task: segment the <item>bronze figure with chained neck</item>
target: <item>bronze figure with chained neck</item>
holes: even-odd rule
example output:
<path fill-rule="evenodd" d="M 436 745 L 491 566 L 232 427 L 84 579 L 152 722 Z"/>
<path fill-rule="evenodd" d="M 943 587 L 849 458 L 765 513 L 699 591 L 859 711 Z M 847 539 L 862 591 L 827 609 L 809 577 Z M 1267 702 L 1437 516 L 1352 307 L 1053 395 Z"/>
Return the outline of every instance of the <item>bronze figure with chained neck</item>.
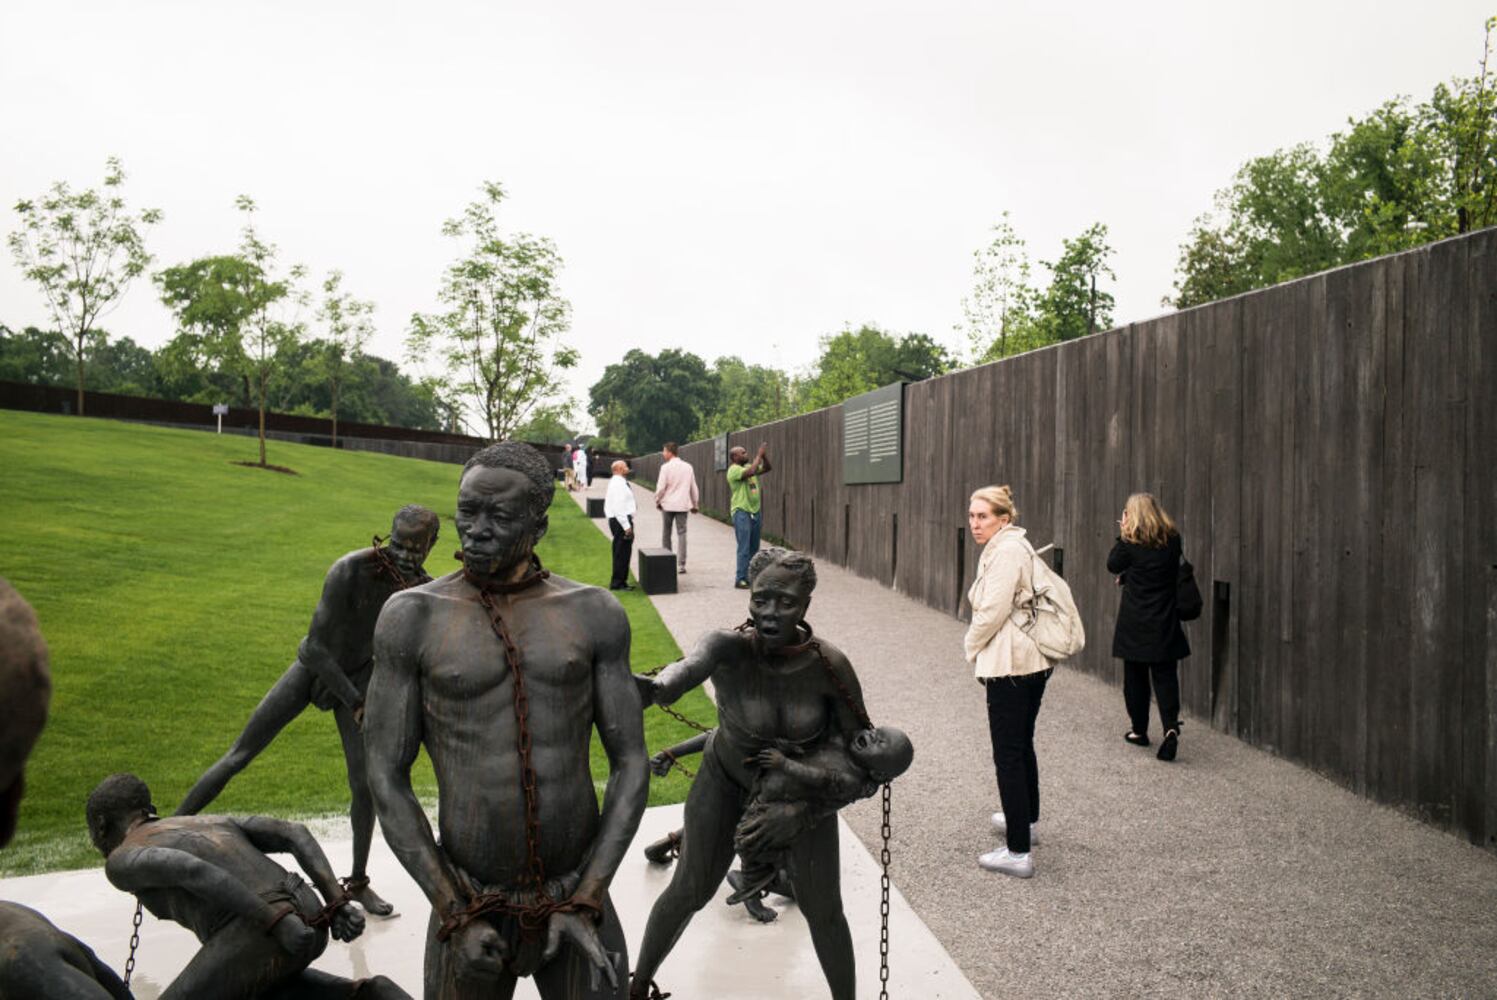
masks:
<path fill-rule="evenodd" d="M 89 796 L 86 809 L 90 839 L 106 860 L 105 875 L 114 886 L 133 895 L 156 917 L 178 923 L 196 936 L 202 947 L 162 995 L 162 1000 L 248 1000 L 284 996 L 378 1000 L 410 1000 L 407 994 L 384 976 L 353 982 L 308 967 L 327 947 L 329 936 L 347 942 L 364 932 L 364 916 L 339 884 L 320 846 L 304 825 L 268 817 L 183 816 L 158 819 L 148 787 L 134 774 L 115 774 L 102 781 Z M 313 884 L 269 859 L 269 853 L 290 853 Z"/>
<path fill-rule="evenodd" d="M 624 935 L 606 891 L 642 817 L 649 780 L 640 704 L 629 670 L 629 624 L 612 594 L 546 573 L 534 558 L 554 489 L 550 466 L 533 448 L 508 441 L 479 451 L 464 467 L 456 517 L 464 569 L 392 597 L 379 618 L 365 732 L 372 786 L 385 838 L 432 903 L 424 963 L 427 998 L 510 997 L 518 976 L 532 976 L 543 1000 L 622 997 L 628 964 Z M 410 767 L 424 745 L 438 778 L 438 839 L 411 787 Z M 600 810 L 589 763 L 589 744 L 596 729 L 611 767 Z"/>
<path fill-rule="evenodd" d="M 653 989 L 653 977 L 697 910 L 712 898 L 739 850 L 754 871 L 785 867 L 834 1000 L 854 1000 L 856 986 L 853 947 L 841 900 L 838 831 L 833 815 L 843 795 L 824 789 L 824 774 L 801 773 L 800 788 L 817 785 L 816 794 L 791 794 L 790 782 L 776 779 L 766 795 L 765 770 L 780 770 L 780 759 L 803 755 L 827 767 L 826 757 L 846 772 L 843 761 L 863 755 L 854 743 L 870 726 L 855 672 L 844 654 L 830 643 L 814 637 L 804 619 L 816 584 L 814 563 L 802 554 L 766 548 L 749 563 L 751 619 L 743 627 L 707 632 L 690 654 L 653 677 L 637 678 L 645 702 L 666 705 L 711 678 L 718 707 L 719 726 L 709 739 L 686 805 L 681 855 L 670 883 L 652 907 L 634 974 L 631 997 L 647 998 Z M 770 879 L 761 877 L 753 892 L 763 889 Z"/>
<path fill-rule="evenodd" d="M 374 625 L 388 597 L 430 579 L 421 568 L 439 533 L 440 521 L 434 511 L 410 504 L 395 513 L 388 542 L 375 536 L 373 546 L 353 551 L 338 559 L 327 572 L 322 595 L 293 663 L 260 702 L 231 748 L 199 778 L 177 809 L 178 816 L 199 813 L 219 795 L 230 780 L 252 762 L 292 720 L 310 705 L 333 711 L 342 743 L 351 795 L 350 817 L 353 835 L 353 868 L 344 885 L 351 896 L 373 914 L 385 916 L 394 909 L 371 888 L 366 870 L 376 812 L 368 785 L 361 729 L 367 688 L 372 667 Z"/>

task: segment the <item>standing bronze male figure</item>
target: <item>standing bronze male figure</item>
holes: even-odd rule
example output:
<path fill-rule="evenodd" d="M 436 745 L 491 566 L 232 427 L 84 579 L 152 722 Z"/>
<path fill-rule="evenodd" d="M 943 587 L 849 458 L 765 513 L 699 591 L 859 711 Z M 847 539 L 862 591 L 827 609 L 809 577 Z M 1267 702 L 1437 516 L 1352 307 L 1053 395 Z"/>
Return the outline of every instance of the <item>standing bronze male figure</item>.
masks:
<path fill-rule="evenodd" d="M 259 703 L 234 745 L 198 779 L 177 810 L 178 815 L 195 815 L 215 799 L 231 779 L 271 743 L 276 735 L 310 705 L 334 712 L 343 747 L 351 796 L 350 818 L 353 831 L 353 869 L 344 885 L 351 897 L 375 915 L 388 915 L 394 909 L 370 888 L 366 870 L 376 812 L 368 785 L 361 729 L 366 692 L 372 667 L 374 628 L 382 607 L 392 594 L 430 580 L 421 567 L 439 532 L 439 516 L 423 506 L 409 505 L 395 513 L 388 542 L 345 554 L 329 568 L 320 600 L 294 662 Z"/>
<path fill-rule="evenodd" d="M 628 962 L 624 937 L 606 890 L 643 816 L 648 778 L 641 705 L 629 668 L 630 625 L 618 601 L 605 591 L 547 574 L 534 556 L 554 490 L 550 465 L 530 446 L 505 441 L 480 451 L 464 466 L 455 521 L 462 545 L 463 570 L 392 597 L 379 618 L 365 732 L 372 788 L 386 840 L 433 904 L 424 959 L 427 998 L 511 997 L 518 976 L 532 975 L 543 1000 L 623 997 Z M 435 768 L 439 792 L 439 844 L 411 787 L 410 769 L 423 744 Z M 589 743 L 595 726 L 611 767 L 600 814 L 589 764 Z"/>

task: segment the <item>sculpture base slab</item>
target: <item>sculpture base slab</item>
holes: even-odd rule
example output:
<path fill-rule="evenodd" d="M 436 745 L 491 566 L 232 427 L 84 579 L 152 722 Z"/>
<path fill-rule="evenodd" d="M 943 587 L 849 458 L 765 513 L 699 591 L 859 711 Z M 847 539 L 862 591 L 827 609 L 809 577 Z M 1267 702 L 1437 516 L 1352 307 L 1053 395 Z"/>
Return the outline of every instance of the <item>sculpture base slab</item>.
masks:
<path fill-rule="evenodd" d="M 765 901 L 781 913 L 775 923 L 759 925 L 741 908 L 723 904 L 731 890 L 725 884 L 691 924 L 656 978 L 663 989 L 682 997 L 711 997 L 723 1000 L 762 1000 L 766 997 L 822 997 L 827 991 L 803 920 L 795 904 L 773 895 Z M 351 946 L 333 942 L 314 966 L 350 979 L 384 973 L 417 998 L 421 995 L 423 946 L 428 910 L 427 902 L 377 833 L 369 866 L 373 887 L 397 908 L 398 917 L 369 919 L 367 932 Z M 0 880 L 0 898 L 30 906 L 93 948 L 102 961 L 121 971 L 128 951 L 133 899 L 108 885 L 101 868 Z M 975 990 L 896 890 L 892 899 L 890 996 L 948 1000 L 979 1000 Z M 879 868 L 859 840 L 842 826 L 842 891 L 858 959 L 859 997 L 878 997 Z M 671 878 L 671 867 L 650 865 L 641 854 L 643 846 L 682 825 L 683 806 L 649 808 L 611 891 L 624 925 L 632 958 L 637 952 L 650 906 Z M 146 915 L 132 988 L 138 1000 L 155 1000 L 199 948 L 189 931 Z M 330 819 L 310 823 L 339 875 L 347 873 L 352 849 L 345 820 Z M 533 1000 L 539 996 L 529 981 L 521 981 L 514 997 Z M 276 859 L 290 868 L 295 863 L 288 857 Z"/>

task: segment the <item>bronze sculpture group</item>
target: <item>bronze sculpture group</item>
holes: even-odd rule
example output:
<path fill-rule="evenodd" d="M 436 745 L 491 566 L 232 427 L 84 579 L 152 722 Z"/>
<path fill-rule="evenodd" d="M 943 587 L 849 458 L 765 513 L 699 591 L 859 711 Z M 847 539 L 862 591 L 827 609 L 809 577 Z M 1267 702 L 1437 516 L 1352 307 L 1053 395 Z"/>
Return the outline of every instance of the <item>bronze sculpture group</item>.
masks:
<path fill-rule="evenodd" d="M 703 637 L 689 655 L 651 678 L 630 673 L 628 618 L 612 594 L 547 573 L 535 556 L 555 487 L 550 465 L 529 446 L 505 442 L 480 450 L 463 468 L 455 517 L 462 568 L 432 581 L 421 569 L 439 529 L 435 514 L 412 506 L 397 513 L 389 540 L 336 561 L 297 658 L 262 701 L 232 748 L 201 777 L 173 817 L 158 818 L 145 784 L 130 774 L 106 778 L 88 802 L 89 835 L 107 859 L 107 878 L 155 914 L 193 930 L 203 947 L 164 996 L 406 996 L 383 976 L 354 983 L 307 968 L 332 938 L 350 941 L 364 929 L 363 910 L 386 915 L 391 908 L 369 888 L 365 866 L 375 813 L 392 851 L 430 901 L 423 990 L 428 998 L 510 997 L 518 977 L 531 976 L 543 1000 L 659 996 L 652 979 L 693 916 L 716 892 L 737 853 L 733 896 L 762 918 L 765 892 L 794 893 L 834 999 L 852 1000 L 855 986 L 854 952 L 841 901 L 837 810 L 902 773 L 914 753 L 902 732 L 871 725 L 852 664 L 804 621 L 816 581 L 811 559 L 775 548 L 758 553 L 750 569 L 750 621 Z M 335 712 L 348 770 L 355 849 L 353 872 L 340 883 L 306 827 L 276 819 L 196 816 L 308 703 Z M 668 704 L 710 679 L 718 702 L 719 726 L 699 742 L 703 761 L 685 805 L 685 827 L 670 843 L 680 862 L 651 910 L 632 978 L 622 925 L 607 890 L 641 821 L 652 763 L 644 744 L 643 707 Z M 129 996 L 127 988 L 80 943 L 0 904 L 0 929 L 25 927 L 27 951 L 58 953 L 69 969 L 97 964 L 96 991 L 38 995 Z M 434 765 L 439 790 L 435 832 L 411 786 L 410 768 L 423 747 Z M 595 731 L 610 765 L 600 806 L 588 760 Z M 292 853 L 312 886 L 265 856 Z M 0 953 L 0 999 L 13 963 Z"/>

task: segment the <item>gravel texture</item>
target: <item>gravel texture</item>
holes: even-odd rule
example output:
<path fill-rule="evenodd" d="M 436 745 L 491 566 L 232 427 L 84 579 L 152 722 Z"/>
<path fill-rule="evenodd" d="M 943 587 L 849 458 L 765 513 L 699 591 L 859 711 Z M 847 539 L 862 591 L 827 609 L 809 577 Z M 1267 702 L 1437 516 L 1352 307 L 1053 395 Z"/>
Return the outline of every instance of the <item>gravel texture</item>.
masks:
<path fill-rule="evenodd" d="M 1024 882 L 979 870 L 975 857 L 1000 843 L 987 818 L 998 806 L 982 690 L 960 655 L 963 623 L 831 564 L 818 564 L 819 585 L 808 617 L 819 635 L 843 649 L 857 668 L 873 719 L 906 729 L 917 747 L 916 763 L 894 788 L 894 877 L 903 894 L 981 994 L 990 997 L 1068 997 L 1497 996 L 1497 857 L 1187 717 L 1177 761 L 1167 764 L 1121 740 L 1127 725 L 1120 689 L 1061 667 L 1051 679 L 1038 720 L 1042 812 L 1035 878 Z M 680 593 L 654 598 L 663 618 L 684 649 L 705 629 L 735 625 L 746 617 L 746 594 L 733 589 L 732 528 L 698 515 L 690 519 L 690 572 L 679 578 Z M 880 812 L 874 799 L 843 812 L 851 827 L 876 853 Z M 636 545 L 658 546 L 661 529 L 647 491 L 636 488 L 641 508 Z"/>

